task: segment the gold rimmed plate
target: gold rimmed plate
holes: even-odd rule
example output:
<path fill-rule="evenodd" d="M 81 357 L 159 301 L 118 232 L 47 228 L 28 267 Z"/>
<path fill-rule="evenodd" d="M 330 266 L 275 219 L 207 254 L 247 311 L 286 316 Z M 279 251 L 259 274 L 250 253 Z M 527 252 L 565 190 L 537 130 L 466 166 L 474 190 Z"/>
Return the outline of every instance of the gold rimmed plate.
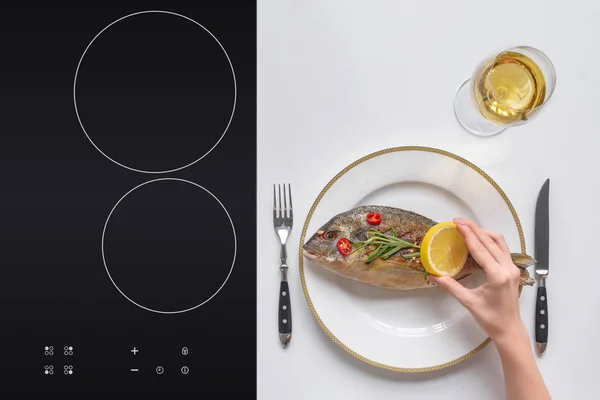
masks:
<path fill-rule="evenodd" d="M 477 352 L 489 343 L 489 339 L 467 311 L 455 300 L 438 288 L 401 291 L 374 287 L 335 275 L 302 256 L 302 247 L 306 240 L 334 215 L 361 205 L 384 205 L 411 210 L 437 221 L 448 221 L 455 217 L 468 218 L 485 227 L 502 233 L 512 251 L 526 252 L 522 230 L 517 214 L 505 193 L 485 172 L 465 159 L 443 150 L 427 147 L 410 146 L 386 149 L 366 156 L 351 164 L 335 176 L 318 195 L 311 208 L 304 224 L 300 241 L 299 271 L 306 300 L 311 311 L 324 332 L 337 344 L 357 358 L 373 366 L 400 372 L 420 372 L 436 370 L 456 364 Z M 475 287 L 484 281 L 483 275 L 472 275 L 460 281 L 466 286 Z"/>

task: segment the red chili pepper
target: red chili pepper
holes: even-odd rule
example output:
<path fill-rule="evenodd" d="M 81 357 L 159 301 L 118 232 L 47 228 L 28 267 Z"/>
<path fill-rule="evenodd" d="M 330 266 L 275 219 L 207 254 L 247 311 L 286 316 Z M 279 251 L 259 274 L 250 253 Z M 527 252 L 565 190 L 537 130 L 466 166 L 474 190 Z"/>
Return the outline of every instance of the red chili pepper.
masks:
<path fill-rule="evenodd" d="M 345 238 L 340 238 L 337 243 L 337 247 L 339 252 L 343 255 L 347 255 L 351 253 L 352 251 L 352 246 L 349 240 Z"/>
<path fill-rule="evenodd" d="M 372 213 L 368 213 L 366 217 L 368 223 L 372 225 L 378 225 L 381 223 L 382 219 L 381 215 L 379 213 L 371 212 Z"/>

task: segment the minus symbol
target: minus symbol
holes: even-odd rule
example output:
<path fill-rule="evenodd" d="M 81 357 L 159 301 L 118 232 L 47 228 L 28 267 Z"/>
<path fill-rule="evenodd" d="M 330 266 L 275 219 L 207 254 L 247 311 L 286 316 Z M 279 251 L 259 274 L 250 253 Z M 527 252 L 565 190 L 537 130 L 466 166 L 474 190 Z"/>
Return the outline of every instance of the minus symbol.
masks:
<path fill-rule="evenodd" d="M 133 368 L 132 367 L 131 372 L 137 372 L 140 370 L 136 368 Z"/>

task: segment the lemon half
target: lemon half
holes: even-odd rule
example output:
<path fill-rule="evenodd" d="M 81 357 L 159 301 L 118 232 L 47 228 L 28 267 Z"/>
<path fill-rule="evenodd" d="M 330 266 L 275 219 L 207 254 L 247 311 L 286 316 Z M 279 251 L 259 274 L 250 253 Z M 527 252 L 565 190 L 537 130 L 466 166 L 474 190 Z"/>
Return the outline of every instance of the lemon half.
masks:
<path fill-rule="evenodd" d="M 423 266 L 427 272 L 433 275 L 442 276 L 448 276 L 452 277 L 458 274 L 462 269 L 466 263 L 469 253 L 464 238 L 457 228 L 455 223 L 451 222 L 441 222 L 429 229 L 422 242 L 420 252 L 420 256 Z"/>

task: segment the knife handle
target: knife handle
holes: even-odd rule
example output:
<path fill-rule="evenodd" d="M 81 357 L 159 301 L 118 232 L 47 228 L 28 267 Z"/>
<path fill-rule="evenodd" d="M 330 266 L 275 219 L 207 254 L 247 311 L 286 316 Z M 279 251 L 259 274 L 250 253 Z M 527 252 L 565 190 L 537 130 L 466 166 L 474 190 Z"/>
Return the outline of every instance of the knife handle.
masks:
<path fill-rule="evenodd" d="M 535 321 L 536 325 L 535 329 L 536 337 L 536 342 L 542 344 L 546 344 L 548 341 L 548 306 L 547 291 L 545 286 L 539 286 L 537 290 L 536 309 L 536 314 Z"/>

